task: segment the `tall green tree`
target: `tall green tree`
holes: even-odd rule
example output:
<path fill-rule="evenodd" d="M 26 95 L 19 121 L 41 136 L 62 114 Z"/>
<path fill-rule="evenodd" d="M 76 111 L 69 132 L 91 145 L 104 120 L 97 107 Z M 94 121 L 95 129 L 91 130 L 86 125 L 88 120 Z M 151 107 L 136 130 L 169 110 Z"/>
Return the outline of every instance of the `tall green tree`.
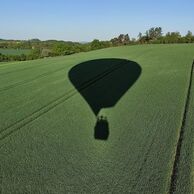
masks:
<path fill-rule="evenodd" d="M 189 43 L 191 43 L 193 39 L 193 35 L 191 31 L 188 31 L 185 37 L 186 38 L 186 42 Z"/>

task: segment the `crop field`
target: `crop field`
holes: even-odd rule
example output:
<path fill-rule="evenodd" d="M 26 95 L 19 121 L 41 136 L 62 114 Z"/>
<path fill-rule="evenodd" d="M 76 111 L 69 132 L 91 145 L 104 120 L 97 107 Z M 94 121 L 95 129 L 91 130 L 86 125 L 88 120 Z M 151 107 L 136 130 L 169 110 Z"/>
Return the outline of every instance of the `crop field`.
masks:
<path fill-rule="evenodd" d="M 30 54 L 31 50 L 29 49 L 6 49 L 0 48 L 0 53 L 6 55 L 17 55 L 26 54 Z"/>
<path fill-rule="evenodd" d="M 15 193 L 107 193 L 194 193 L 194 79 L 193 71 L 194 44 L 170 44 L 168 45 L 144 45 L 128 46 L 104 49 L 62 57 L 55 57 L 30 61 L 5 63 L 0 65 L 0 193 L 6 194 Z"/>

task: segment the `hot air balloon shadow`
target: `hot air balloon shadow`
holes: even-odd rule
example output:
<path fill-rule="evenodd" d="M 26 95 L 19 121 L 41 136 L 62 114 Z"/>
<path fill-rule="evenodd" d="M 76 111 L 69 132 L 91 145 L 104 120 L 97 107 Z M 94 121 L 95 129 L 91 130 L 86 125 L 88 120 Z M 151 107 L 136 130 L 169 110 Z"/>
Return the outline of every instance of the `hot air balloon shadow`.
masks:
<path fill-rule="evenodd" d="M 69 78 L 71 82 L 77 90 L 82 96 L 91 108 L 97 119 L 94 129 L 94 138 L 100 140 L 107 140 L 110 133 L 109 128 L 109 124 L 108 119 L 104 116 L 99 114 L 101 109 L 107 108 L 114 107 L 121 98 L 138 79 L 140 76 L 142 70 L 139 64 L 133 61 L 122 59 L 108 58 L 103 59 L 99 59 L 87 61 L 74 66 L 70 70 L 68 74 Z M 127 105 L 126 103 L 126 108 L 128 108 Z"/>

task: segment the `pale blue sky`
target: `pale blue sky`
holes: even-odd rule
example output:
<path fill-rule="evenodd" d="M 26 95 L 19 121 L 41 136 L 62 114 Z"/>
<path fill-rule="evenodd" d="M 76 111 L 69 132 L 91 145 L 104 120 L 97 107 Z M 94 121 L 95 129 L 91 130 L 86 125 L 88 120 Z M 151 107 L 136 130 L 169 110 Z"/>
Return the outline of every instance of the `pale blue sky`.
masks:
<path fill-rule="evenodd" d="M 0 38 L 11 39 L 25 39 L 38 38 L 43 40 L 50 39 L 56 39 L 78 41 L 90 41 L 95 38 L 102 40 L 107 40 L 122 33 L 129 33 L 130 37 L 137 37 L 138 32 L 145 32 L 145 30 L 153 26 L 161 26 L 164 32 L 171 31 L 180 31 L 183 35 L 189 30 L 194 31 L 194 0 L 0 0 Z"/>

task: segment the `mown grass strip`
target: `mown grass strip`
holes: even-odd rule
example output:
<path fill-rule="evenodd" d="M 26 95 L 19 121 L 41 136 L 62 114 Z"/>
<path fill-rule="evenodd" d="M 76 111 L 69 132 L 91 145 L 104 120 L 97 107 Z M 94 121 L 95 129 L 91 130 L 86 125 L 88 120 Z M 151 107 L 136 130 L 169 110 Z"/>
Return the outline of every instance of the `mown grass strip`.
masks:
<path fill-rule="evenodd" d="M 89 87 L 98 81 L 102 79 L 110 74 L 115 71 L 122 67 L 123 62 L 122 64 L 118 64 L 107 70 L 97 75 L 93 78 L 89 80 L 88 80 L 82 84 L 81 84 L 77 90 L 74 88 L 67 93 L 61 96 L 54 100 L 37 110 L 26 117 L 12 124 L 6 128 L 1 130 L 0 133 L 0 140 L 2 140 L 4 139 L 13 133 L 30 123 L 49 111 L 53 109 L 57 106 L 61 104 L 73 96 L 78 93 L 78 90 L 80 91 L 85 89 Z"/>
<path fill-rule="evenodd" d="M 182 144 L 184 138 L 184 134 L 185 130 L 186 119 L 188 112 L 189 105 L 191 93 L 192 79 L 194 68 L 194 60 L 193 63 L 191 67 L 190 76 L 189 84 L 188 86 L 187 95 L 185 103 L 183 117 L 181 127 L 177 144 L 175 157 L 174 160 L 173 168 L 171 178 L 170 188 L 169 193 L 172 194 L 176 191 L 177 178 L 178 174 L 178 166 L 180 159 L 180 155 Z"/>

